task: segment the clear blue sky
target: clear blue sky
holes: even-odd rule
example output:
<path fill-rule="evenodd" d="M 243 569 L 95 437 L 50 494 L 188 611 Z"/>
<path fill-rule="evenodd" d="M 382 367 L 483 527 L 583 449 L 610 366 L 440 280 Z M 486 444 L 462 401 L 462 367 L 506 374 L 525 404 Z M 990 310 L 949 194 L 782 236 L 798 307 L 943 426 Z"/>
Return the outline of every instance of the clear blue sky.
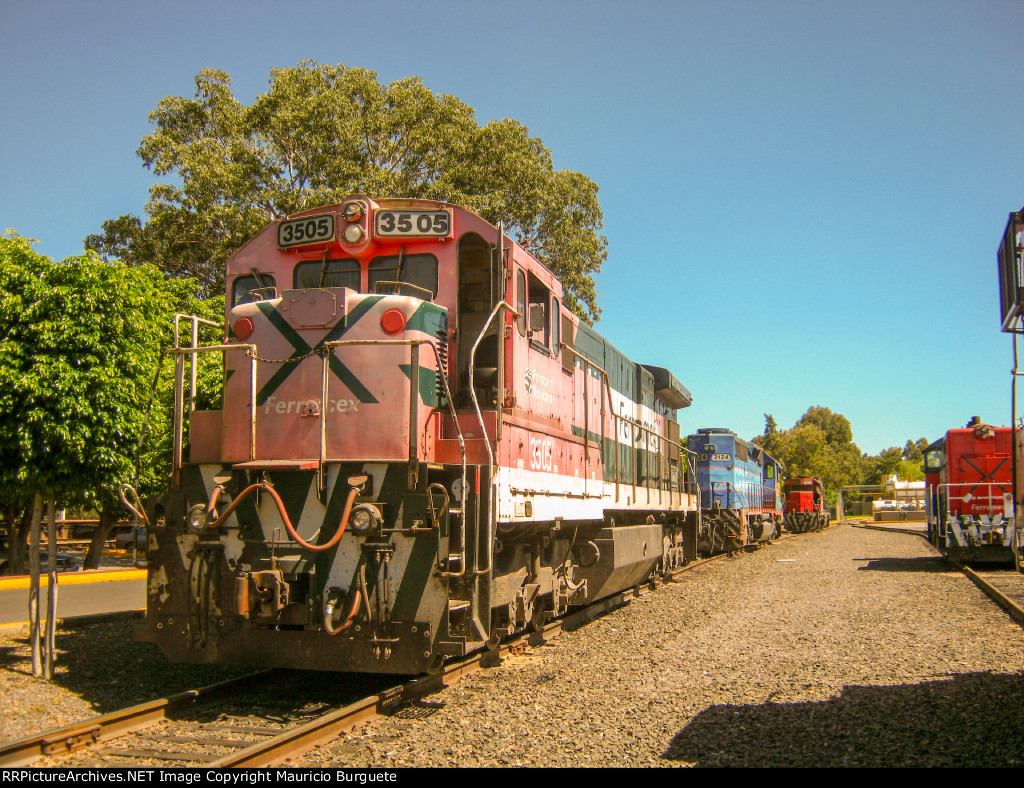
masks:
<path fill-rule="evenodd" d="M 765 412 L 788 429 L 810 405 L 824 405 L 850 418 L 856 443 L 869 454 L 922 437 L 933 439 L 975 415 L 993 424 L 1009 424 L 1012 340 L 999 332 L 995 251 L 1008 214 L 1024 205 L 1024 144 L 1019 87 L 1024 76 L 1024 3 L 1019 0 L 859 0 L 852 2 L 738 0 L 609 2 L 605 0 L 318 2 L 0 0 L 0 226 L 40 240 L 37 250 L 57 259 L 82 252 L 82 241 L 108 218 L 142 212 L 154 178 L 134 154 L 158 100 L 169 95 L 192 95 L 197 71 L 212 66 L 232 74 L 236 97 L 247 104 L 267 86 L 270 70 L 307 59 L 375 70 L 383 82 L 417 74 L 432 91 L 456 96 L 476 109 L 479 122 L 508 116 L 523 123 L 551 149 L 556 167 L 580 171 L 599 184 L 610 256 L 598 279 L 601 331 L 633 360 L 669 367 L 694 395 L 693 407 L 679 414 L 683 434 L 704 426 L 726 426 L 748 438 L 763 431 Z"/>

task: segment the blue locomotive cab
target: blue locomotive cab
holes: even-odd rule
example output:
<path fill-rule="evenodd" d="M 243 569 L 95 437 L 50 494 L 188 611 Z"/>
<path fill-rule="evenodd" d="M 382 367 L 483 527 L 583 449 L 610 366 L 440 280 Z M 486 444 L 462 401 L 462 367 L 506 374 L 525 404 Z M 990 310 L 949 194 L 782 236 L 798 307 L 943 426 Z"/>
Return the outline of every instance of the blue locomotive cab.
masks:
<path fill-rule="evenodd" d="M 688 446 L 695 454 L 695 474 L 701 493 L 702 522 L 698 537 L 698 550 L 703 553 L 734 552 L 743 547 L 773 540 L 781 533 L 782 510 L 779 492 L 781 465 L 758 445 L 743 440 L 730 430 L 723 428 L 703 428 L 688 437 Z"/>

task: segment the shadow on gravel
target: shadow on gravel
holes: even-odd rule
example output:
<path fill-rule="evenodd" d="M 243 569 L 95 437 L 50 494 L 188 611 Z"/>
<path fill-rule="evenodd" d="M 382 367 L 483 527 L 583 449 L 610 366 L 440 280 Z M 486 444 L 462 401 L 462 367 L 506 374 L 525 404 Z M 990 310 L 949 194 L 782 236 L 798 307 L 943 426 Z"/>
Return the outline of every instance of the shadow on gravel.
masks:
<path fill-rule="evenodd" d="M 858 567 L 858 571 L 919 572 L 942 573 L 951 571 L 952 567 L 942 556 L 926 556 L 924 557 L 900 558 L 885 557 L 881 558 L 859 558 L 851 559 L 855 562 L 867 562 L 865 566 Z"/>
<path fill-rule="evenodd" d="M 28 662 L 28 668 L 26 671 L 21 664 L 24 660 L 17 655 L 15 648 L 7 646 L 0 646 L 0 669 L 9 671 L 26 673 L 30 672 L 31 665 Z"/>
<path fill-rule="evenodd" d="M 154 643 L 134 641 L 132 634 L 137 619 L 122 617 L 103 621 L 59 628 L 56 637 L 57 656 L 52 684 L 87 701 L 98 714 L 200 688 L 263 669 L 258 667 L 174 664 L 166 659 Z M 406 677 L 393 675 L 351 674 L 312 671 L 278 670 L 267 689 L 269 696 L 260 701 L 259 709 L 248 709 L 245 713 L 276 721 L 274 715 L 293 716 L 294 710 L 308 704 L 336 703 L 342 705 L 401 683 Z M 0 669 L 36 681 L 31 676 L 31 656 L 28 637 L 15 639 L 13 646 L 0 647 Z"/>
<path fill-rule="evenodd" d="M 75 694 L 91 704 L 96 711 L 101 713 L 206 685 L 254 671 L 254 668 L 170 664 L 154 643 L 133 641 L 134 618 L 122 617 L 96 623 L 59 627 L 55 637 L 56 655 L 52 684 Z M 0 648 L 0 668 L 11 673 L 31 677 L 31 655 L 28 637 L 12 639 L 13 644 Z"/>
<path fill-rule="evenodd" d="M 1024 766 L 1024 674 L 963 674 L 954 679 L 894 687 L 848 686 L 839 697 L 822 702 L 792 703 L 769 703 L 756 706 L 713 706 L 704 711 L 675 736 L 662 757 L 708 767 L 1008 767 Z"/>

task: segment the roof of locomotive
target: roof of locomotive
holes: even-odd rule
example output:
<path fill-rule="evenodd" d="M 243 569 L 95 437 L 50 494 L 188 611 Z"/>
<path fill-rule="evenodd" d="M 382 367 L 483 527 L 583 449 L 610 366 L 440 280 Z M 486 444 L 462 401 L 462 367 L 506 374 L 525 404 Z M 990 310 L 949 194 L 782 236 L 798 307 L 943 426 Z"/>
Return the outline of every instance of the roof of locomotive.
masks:
<path fill-rule="evenodd" d="M 707 440 L 712 437 L 722 437 L 731 439 L 736 444 L 741 444 L 746 447 L 748 455 L 753 457 L 756 462 L 763 467 L 764 465 L 771 464 L 781 469 L 785 467 L 783 463 L 767 452 L 759 444 L 741 438 L 734 432 L 726 428 L 717 427 L 713 428 L 701 428 L 688 436 L 686 440 L 704 441 L 703 445 L 707 445 Z"/>
<path fill-rule="evenodd" d="M 458 215 L 459 233 L 474 232 L 483 237 L 498 237 L 499 229 L 470 209 L 458 204 L 437 200 L 413 198 L 389 198 L 373 199 L 361 194 L 352 194 L 338 202 L 312 207 L 272 220 L 229 257 L 226 268 L 228 275 L 248 274 L 269 250 L 297 257 L 323 253 L 334 247 L 354 256 L 364 256 L 367 250 L 384 245 L 397 245 L 408 239 L 399 238 L 375 239 L 368 233 L 366 239 L 356 244 L 347 244 L 339 237 L 310 244 L 282 248 L 278 247 L 275 227 L 288 220 L 328 213 L 341 214 L 345 206 L 354 201 L 365 202 L 372 210 L 387 209 L 434 210 L 449 209 Z M 668 370 L 632 361 L 596 330 L 580 321 L 577 335 L 590 336 L 606 350 L 644 368 L 655 378 L 658 398 L 672 409 L 690 406 L 693 396 Z M 512 257 L 521 264 L 528 261 L 527 270 L 539 278 L 560 301 L 564 296 L 562 283 L 551 269 L 538 259 L 525 247 L 502 231 L 504 242 L 512 247 Z M 603 366 L 608 364 L 603 356 L 589 360 Z M 586 347 L 576 347 L 577 352 L 589 357 Z"/>
<path fill-rule="evenodd" d="M 276 233 L 270 232 L 271 228 L 287 220 L 331 212 L 340 213 L 345 205 L 355 200 L 365 201 L 376 209 L 384 208 L 433 209 L 447 208 L 459 213 L 460 221 L 466 222 L 480 235 L 492 234 L 496 237 L 499 232 L 498 228 L 467 207 L 454 203 L 437 200 L 414 198 L 388 198 L 374 199 L 358 193 L 352 193 L 338 202 L 314 206 L 271 220 L 228 258 L 226 268 L 229 275 L 248 272 L 252 264 L 245 259 L 258 247 L 262 250 L 268 236 L 274 239 L 272 244 L 275 250 L 289 253 L 304 254 L 333 247 L 345 248 L 349 246 L 337 239 L 281 249 L 276 245 Z M 503 232 L 503 237 L 513 248 L 513 255 L 518 258 L 525 256 L 531 261 L 534 274 L 541 274 L 548 280 L 546 284 L 561 297 L 562 285 L 554 272 L 511 236 Z M 381 242 L 369 239 L 354 246 L 365 249 Z M 404 239 L 394 239 L 398 244 Z"/>

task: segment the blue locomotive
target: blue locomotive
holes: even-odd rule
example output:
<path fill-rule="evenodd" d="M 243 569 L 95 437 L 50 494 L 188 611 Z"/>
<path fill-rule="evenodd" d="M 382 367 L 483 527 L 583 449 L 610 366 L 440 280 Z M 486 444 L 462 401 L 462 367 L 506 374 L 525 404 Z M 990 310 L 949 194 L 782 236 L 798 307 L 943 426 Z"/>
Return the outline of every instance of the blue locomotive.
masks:
<path fill-rule="evenodd" d="M 703 428 L 688 437 L 688 448 L 694 455 L 694 468 L 701 499 L 702 521 L 698 531 L 697 550 L 701 553 L 734 552 L 745 546 L 773 540 L 781 533 L 783 520 L 782 465 L 756 444 L 745 441 L 726 428 Z"/>

